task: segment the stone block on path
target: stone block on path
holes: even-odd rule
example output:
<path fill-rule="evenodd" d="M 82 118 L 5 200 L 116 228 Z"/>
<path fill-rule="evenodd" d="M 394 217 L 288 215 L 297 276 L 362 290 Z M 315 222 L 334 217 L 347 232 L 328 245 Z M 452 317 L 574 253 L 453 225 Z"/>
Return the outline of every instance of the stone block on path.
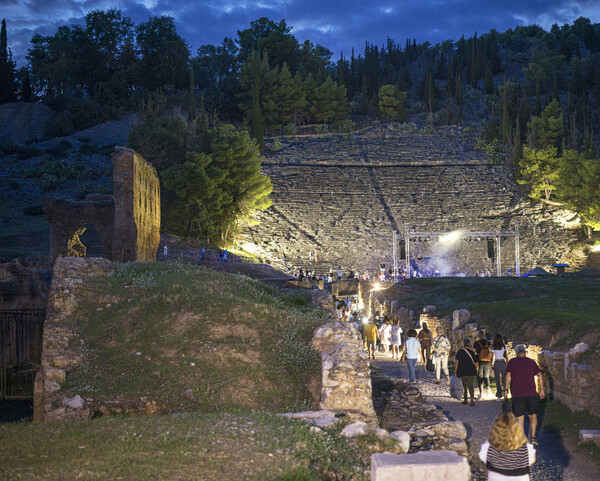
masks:
<path fill-rule="evenodd" d="M 470 319 L 470 311 L 464 309 L 454 310 L 453 315 L 452 330 L 456 330 L 462 328 Z"/>
<path fill-rule="evenodd" d="M 587 442 L 592 441 L 598 444 L 600 444 L 600 430 L 580 430 L 579 433 L 579 442 Z"/>
<path fill-rule="evenodd" d="M 466 457 L 459 455 L 452 451 L 423 451 L 413 454 L 402 454 L 398 455 L 387 453 L 376 453 L 371 456 L 371 481 L 393 481 L 401 479 L 403 481 L 468 481 L 470 477 L 470 468 Z"/>

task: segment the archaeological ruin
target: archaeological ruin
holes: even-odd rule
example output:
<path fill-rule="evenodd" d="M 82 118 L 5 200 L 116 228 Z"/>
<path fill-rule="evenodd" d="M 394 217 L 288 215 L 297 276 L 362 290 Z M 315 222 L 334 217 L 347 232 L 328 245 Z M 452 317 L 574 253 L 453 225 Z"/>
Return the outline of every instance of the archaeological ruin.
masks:
<path fill-rule="evenodd" d="M 44 208 L 50 227 L 50 255 L 52 259 L 62 256 L 72 256 L 85 257 L 86 251 L 79 238 L 85 230 L 86 223 L 92 225 L 99 233 L 102 246 L 103 256 L 115 261 L 155 261 L 160 239 L 160 187 L 156 169 L 133 150 L 122 147 L 116 147 L 112 159 L 114 166 L 113 180 L 114 188 L 114 196 L 92 194 L 87 196 L 85 200 L 75 201 L 64 198 L 46 198 Z"/>
<path fill-rule="evenodd" d="M 289 138 L 279 150 L 266 153 L 262 171 L 273 181 L 272 207 L 260 215 L 261 223 L 244 234 L 241 245 L 264 259 L 280 262 L 285 255 L 287 265 L 307 266 L 309 250 L 319 255 L 319 265 L 310 267 L 321 271 L 338 267 L 372 271 L 382 262 L 392 267 L 392 232 L 449 232 L 459 230 L 488 232 L 513 231 L 519 223 L 521 274 L 539 265 L 553 273 L 552 263 L 566 261 L 581 231 L 576 215 L 571 212 L 529 201 L 514 180 L 511 169 L 505 165 L 492 165 L 486 153 L 468 147 L 468 134 L 458 126 L 438 127 L 432 134 L 411 132 L 392 124 L 342 136 Z M 439 269 L 446 275 L 472 275 L 476 270 L 497 273 L 497 245 L 493 243 L 493 252 L 488 251 L 488 238 L 475 236 L 462 239 L 450 249 L 442 249 L 435 239 L 425 236 L 412 239 L 410 249 L 411 267 L 426 273 Z M 501 271 L 505 276 L 509 268 L 515 273 L 515 237 L 501 237 Z"/>

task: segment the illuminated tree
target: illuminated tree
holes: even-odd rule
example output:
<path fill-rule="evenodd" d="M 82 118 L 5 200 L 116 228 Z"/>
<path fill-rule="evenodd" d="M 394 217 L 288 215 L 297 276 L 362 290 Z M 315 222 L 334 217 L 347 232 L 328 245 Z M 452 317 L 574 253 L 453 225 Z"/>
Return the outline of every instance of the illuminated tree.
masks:
<path fill-rule="evenodd" d="M 384 85 L 379 89 L 378 96 L 378 104 L 380 116 L 384 118 L 399 120 L 401 122 L 406 122 L 406 115 L 403 103 L 405 98 L 406 92 L 400 92 L 396 85 Z"/>
<path fill-rule="evenodd" d="M 530 192 L 529 196 L 537 201 L 543 197 L 547 200 L 550 200 L 551 194 L 556 188 L 556 183 L 559 174 L 558 170 L 559 166 L 557 155 L 557 149 L 554 147 L 548 147 L 544 149 L 536 149 L 526 146 L 523 148 L 523 154 L 521 173 L 521 179 L 518 179 L 518 183 L 530 185 Z"/>

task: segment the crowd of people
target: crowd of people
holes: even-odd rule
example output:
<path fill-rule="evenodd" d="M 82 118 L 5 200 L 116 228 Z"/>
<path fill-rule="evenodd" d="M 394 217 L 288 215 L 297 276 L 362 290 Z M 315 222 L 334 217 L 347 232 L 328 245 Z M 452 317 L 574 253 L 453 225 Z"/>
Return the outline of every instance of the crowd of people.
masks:
<path fill-rule="evenodd" d="M 435 373 L 435 384 L 441 384 L 443 372 L 447 385 L 453 382 L 460 383 L 462 390 L 462 403 L 474 407 L 476 399 L 493 398 L 502 403 L 503 413 L 494 421 L 488 440 L 482 446 L 478 456 L 486 465 L 489 480 L 529 480 L 530 467 L 535 461 L 535 454 L 537 422 L 537 400 L 545 397 L 542 373 L 536 362 L 526 356 L 526 347 L 522 345 L 514 346 L 516 357 L 509 360 L 506 339 L 499 333 L 492 338 L 481 329 L 477 334 L 475 342 L 468 337 L 464 338 L 461 346 L 451 359 L 452 345 L 442 326 L 435 328 L 435 335 L 424 321 L 419 332 L 413 328 L 408 329 L 403 339 L 404 332 L 398 321 L 378 313 L 363 321 L 358 311 L 352 309 L 352 303 L 346 300 L 337 302 L 335 306 L 339 321 L 354 323 L 361 332 L 369 359 L 374 359 L 377 351 L 387 358 L 408 363 L 409 383 L 417 385 L 417 365 L 422 364 L 429 370 Z M 529 419 L 529 438 L 525 434 L 525 414 Z M 491 391 L 490 377 L 492 372 L 495 380 L 495 393 Z M 454 379 L 450 375 L 449 362 L 452 358 Z M 476 398 L 476 387 L 479 393 Z"/>

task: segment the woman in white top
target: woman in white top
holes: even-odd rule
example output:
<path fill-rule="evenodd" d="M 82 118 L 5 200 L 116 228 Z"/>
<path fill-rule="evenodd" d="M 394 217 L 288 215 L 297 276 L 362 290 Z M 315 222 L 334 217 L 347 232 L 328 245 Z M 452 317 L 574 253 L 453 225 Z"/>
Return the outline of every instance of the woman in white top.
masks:
<path fill-rule="evenodd" d="M 533 445 L 527 442 L 522 426 L 512 413 L 502 413 L 495 420 L 490 431 L 489 440 L 483 443 L 478 456 L 486 466 L 489 481 L 530 481 L 530 467 L 535 461 L 535 449 Z"/>
<path fill-rule="evenodd" d="M 402 329 L 399 325 L 399 321 L 394 319 L 391 329 L 390 342 L 392 357 L 392 359 L 400 360 L 400 348 L 402 341 L 401 339 Z"/>
<path fill-rule="evenodd" d="M 500 334 L 496 334 L 492 343 L 491 354 L 491 363 L 496 384 L 496 402 L 502 402 L 503 392 L 505 388 L 505 375 L 507 364 L 506 360 L 507 356 L 507 350 L 502 337 Z"/>
<path fill-rule="evenodd" d="M 383 321 L 379 328 L 379 333 L 382 345 L 384 349 L 385 356 L 389 358 L 389 352 L 391 332 L 392 327 L 388 317 L 384 315 Z"/>

